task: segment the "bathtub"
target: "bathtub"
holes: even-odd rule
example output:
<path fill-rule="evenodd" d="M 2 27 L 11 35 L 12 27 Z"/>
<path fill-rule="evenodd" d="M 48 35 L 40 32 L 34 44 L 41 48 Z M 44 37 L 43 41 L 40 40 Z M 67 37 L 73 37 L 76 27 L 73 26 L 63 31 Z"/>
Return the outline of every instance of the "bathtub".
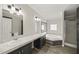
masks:
<path fill-rule="evenodd" d="M 46 34 L 46 39 L 52 41 L 63 40 L 61 36 L 50 34 Z"/>

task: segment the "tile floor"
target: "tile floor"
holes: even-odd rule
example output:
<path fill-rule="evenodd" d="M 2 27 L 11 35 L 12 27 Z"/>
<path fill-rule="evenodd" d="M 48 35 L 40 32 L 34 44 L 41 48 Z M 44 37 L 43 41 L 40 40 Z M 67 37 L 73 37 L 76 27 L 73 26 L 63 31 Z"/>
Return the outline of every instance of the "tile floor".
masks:
<path fill-rule="evenodd" d="M 43 48 L 39 49 L 35 49 L 37 48 L 33 49 L 33 54 L 76 54 L 76 49 L 74 48 L 66 47 L 68 46 L 63 47 L 60 45 L 53 46 L 49 44 L 46 44 Z"/>

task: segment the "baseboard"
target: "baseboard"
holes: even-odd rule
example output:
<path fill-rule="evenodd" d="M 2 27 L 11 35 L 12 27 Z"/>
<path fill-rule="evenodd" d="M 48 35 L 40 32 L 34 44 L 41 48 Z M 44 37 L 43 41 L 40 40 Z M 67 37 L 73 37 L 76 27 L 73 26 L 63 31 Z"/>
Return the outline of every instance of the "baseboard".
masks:
<path fill-rule="evenodd" d="M 65 44 L 64 42 L 65 45 L 73 48 L 77 48 L 77 45 L 71 44 L 66 42 Z"/>

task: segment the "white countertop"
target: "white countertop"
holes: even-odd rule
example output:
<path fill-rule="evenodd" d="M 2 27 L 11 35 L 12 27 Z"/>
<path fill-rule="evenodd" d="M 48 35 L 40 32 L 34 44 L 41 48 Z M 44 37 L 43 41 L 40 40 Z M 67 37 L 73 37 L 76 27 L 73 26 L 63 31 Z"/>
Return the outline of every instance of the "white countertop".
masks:
<path fill-rule="evenodd" d="M 39 33 L 41 34 L 37 34 L 29 36 L 18 38 L 17 40 L 13 40 L 2 44 L 0 44 L 0 54 L 5 54 L 10 52 L 23 46 L 33 41 L 42 36 L 46 34 L 47 33 Z"/>

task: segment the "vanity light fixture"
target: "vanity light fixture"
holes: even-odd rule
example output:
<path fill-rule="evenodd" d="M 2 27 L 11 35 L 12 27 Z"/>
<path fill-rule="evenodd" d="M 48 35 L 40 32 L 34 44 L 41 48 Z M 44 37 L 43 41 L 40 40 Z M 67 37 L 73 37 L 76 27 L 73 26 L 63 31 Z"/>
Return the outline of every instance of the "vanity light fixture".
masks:
<path fill-rule="evenodd" d="M 20 9 L 14 7 L 14 4 L 10 5 L 8 5 L 9 12 L 12 14 L 15 13 L 18 15 L 23 15 L 21 7 Z"/>
<path fill-rule="evenodd" d="M 37 21 L 41 21 L 41 19 L 37 17 L 35 17 L 33 18 Z"/>
<path fill-rule="evenodd" d="M 13 4 L 12 5 L 8 5 L 9 12 L 13 14 L 15 12 L 15 8 Z"/>

